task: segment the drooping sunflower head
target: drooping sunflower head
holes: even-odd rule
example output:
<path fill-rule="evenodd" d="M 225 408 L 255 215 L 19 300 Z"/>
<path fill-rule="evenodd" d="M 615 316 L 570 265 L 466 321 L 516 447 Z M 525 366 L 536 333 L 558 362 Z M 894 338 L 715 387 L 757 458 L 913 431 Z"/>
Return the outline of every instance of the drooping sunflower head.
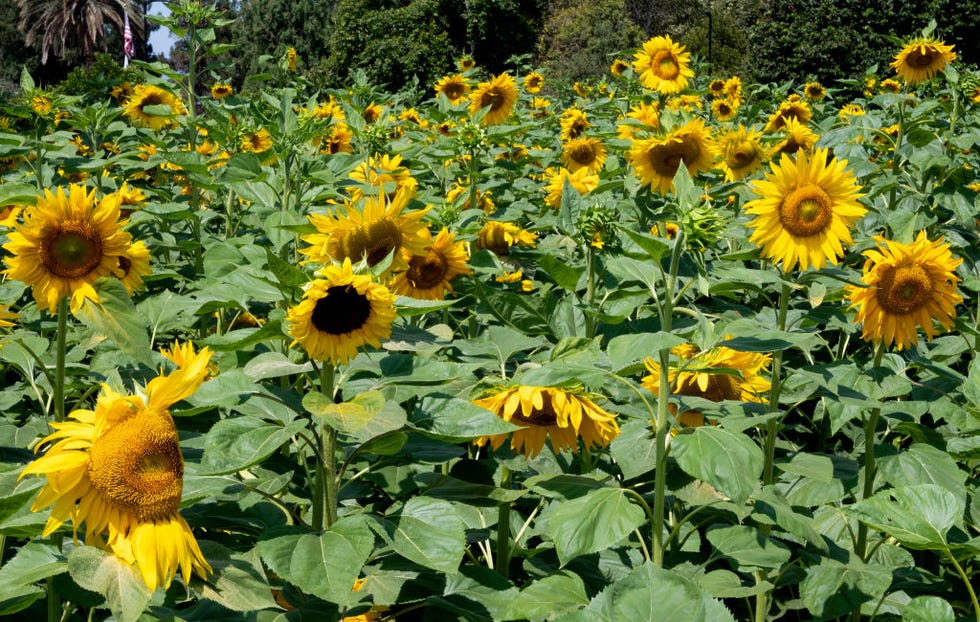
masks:
<path fill-rule="evenodd" d="M 156 131 L 167 128 L 176 127 L 176 116 L 186 114 L 186 110 L 180 98 L 169 92 L 153 85 L 139 84 L 134 89 L 133 93 L 126 102 L 124 106 L 124 112 L 134 124 L 150 128 Z"/>
<path fill-rule="evenodd" d="M 585 448 L 606 447 L 619 433 L 616 415 L 608 412 L 596 404 L 590 395 L 579 389 L 519 385 L 507 388 L 498 388 L 491 395 L 475 400 L 474 404 L 492 411 L 505 421 L 523 427 L 511 433 L 481 437 L 473 442 L 479 446 L 489 443 L 495 451 L 510 437 L 510 446 L 515 452 L 524 453 L 527 458 L 536 458 L 548 440 L 556 452 L 567 449 L 574 452 L 578 450 L 580 437 Z"/>
<path fill-rule="evenodd" d="M 708 130 L 701 119 L 696 119 L 663 136 L 640 140 L 634 140 L 627 156 L 633 167 L 635 174 L 643 183 L 665 195 L 672 187 L 674 178 L 681 163 L 687 168 L 692 177 L 713 167 L 715 162 L 713 141 Z"/>
<path fill-rule="evenodd" d="M 442 94 L 451 102 L 455 104 L 461 100 L 468 94 L 470 89 L 469 82 L 460 74 L 455 74 L 450 76 L 446 76 L 437 81 L 434 87 L 437 95 Z"/>
<path fill-rule="evenodd" d="M 563 167 L 549 176 L 545 190 L 547 194 L 545 200 L 546 204 L 555 209 L 560 208 L 566 179 L 570 184 L 579 195 L 584 195 L 596 189 L 599 183 L 599 176 L 590 172 L 589 168 L 581 167 L 573 172 Z"/>
<path fill-rule="evenodd" d="M 308 284 L 302 300 L 288 311 L 287 318 L 292 345 L 300 344 L 311 360 L 330 361 L 333 365 L 346 363 L 357 354 L 358 348 L 369 345 L 380 348 L 381 340 L 389 337 L 396 312 L 394 307 L 395 295 L 368 275 L 354 273 L 349 259 L 345 259 L 342 265 L 330 265 L 322 270 L 317 279 Z"/>
<path fill-rule="evenodd" d="M 877 247 L 864 253 L 865 259 L 862 280 L 866 287 L 848 286 L 847 293 L 851 308 L 858 308 L 854 320 L 863 325 L 862 338 L 869 341 L 880 341 L 887 345 L 895 345 L 898 350 L 917 344 L 917 329 L 921 328 L 930 340 L 936 333 L 935 322 L 947 331 L 954 326 L 956 316 L 955 305 L 964 300 L 957 290 L 958 277 L 954 274 L 963 259 L 953 257 L 948 244 L 941 238 L 930 242 L 923 230 L 910 245 L 877 237 Z"/>
<path fill-rule="evenodd" d="M 591 125 L 587 118 L 587 114 L 579 108 L 572 107 L 565 110 L 560 118 L 561 132 L 561 141 L 567 141 L 572 140 L 582 135 Z"/>
<path fill-rule="evenodd" d="M 409 268 L 393 279 L 391 289 L 397 294 L 425 300 L 443 300 L 447 292 L 452 293 L 451 281 L 457 276 L 472 273 L 471 268 L 467 265 L 468 253 L 465 242 L 455 242 L 455 235 L 444 227 L 427 248 L 424 255 L 413 255 L 408 259 Z"/>
<path fill-rule="evenodd" d="M 678 358 L 676 365 L 672 364 L 668 371 L 668 378 L 672 393 L 705 399 L 716 402 L 728 400 L 765 403 L 772 384 L 762 375 L 770 363 L 772 356 L 760 353 L 738 351 L 724 346 L 719 346 L 702 351 L 691 343 L 673 348 L 671 353 Z M 650 374 L 641 379 L 641 384 L 651 392 L 658 393 L 660 385 L 660 364 L 648 356 L 645 360 L 645 367 Z M 678 424 L 686 425 L 700 425 L 703 418 L 699 412 L 687 411 L 677 415 Z"/>
<path fill-rule="evenodd" d="M 694 77 L 694 72 L 689 68 L 690 62 L 690 53 L 686 52 L 684 46 L 672 41 L 669 36 L 658 36 L 650 39 L 636 52 L 633 67 L 643 85 L 647 88 L 666 94 L 678 93 L 686 88 L 689 78 Z"/>
<path fill-rule="evenodd" d="M 761 142 L 761 131 L 746 128 L 741 125 L 737 129 L 726 132 L 720 135 L 717 141 L 716 148 L 721 161 L 721 167 L 725 173 L 726 180 L 733 181 L 743 179 L 761 166 L 766 157 L 766 151 Z"/>
<path fill-rule="evenodd" d="M 564 143 L 561 159 L 566 168 L 573 172 L 584 168 L 594 175 L 602 169 L 606 159 L 607 151 L 601 140 L 594 138 L 579 137 Z"/>
<path fill-rule="evenodd" d="M 540 92 L 544 83 L 544 76 L 537 72 L 529 72 L 524 79 L 524 89 L 530 94 L 536 94 Z"/>
<path fill-rule="evenodd" d="M 524 230 L 514 223 L 497 221 L 486 221 L 479 233 L 476 245 L 478 249 L 487 249 L 500 256 L 507 255 L 511 246 L 517 245 L 522 246 L 534 247 L 537 239 L 537 234 Z"/>
<path fill-rule="evenodd" d="M 194 573 L 205 579 L 211 571 L 189 527 L 179 513 L 182 489 L 184 464 L 176 428 L 168 410 L 171 404 L 192 394 L 203 380 L 198 370 L 207 368 L 211 355 L 207 347 L 197 354 L 190 345 L 188 355 L 170 375 L 161 374 L 147 385 L 146 395 L 124 395 L 105 385 L 97 400 L 95 410 L 73 410 L 66 422 L 51 424 L 56 431 L 41 441 L 48 449 L 24 470 L 22 475 L 44 475 L 48 480 L 32 507 L 34 512 L 55 503 L 44 530 L 46 536 L 70 518 L 76 533 L 84 522 L 86 544 L 103 548 L 130 564 L 137 564 L 144 581 L 151 590 L 159 586 L 168 587 L 179 570 L 186 583 Z"/>
<path fill-rule="evenodd" d="M 805 83 L 803 91 L 805 98 L 812 101 L 821 101 L 826 95 L 826 90 L 824 86 L 818 82 L 814 81 Z"/>
<path fill-rule="evenodd" d="M 953 51 L 953 45 L 947 45 L 937 39 L 920 37 L 910 42 L 895 56 L 891 65 L 901 79 L 911 86 L 931 78 L 948 64 L 956 59 L 956 55 Z"/>
<path fill-rule="evenodd" d="M 494 76 L 489 82 L 481 82 L 470 96 L 471 102 L 469 109 L 470 115 L 475 115 L 482 110 L 488 109 L 481 122 L 482 125 L 497 125 L 507 119 L 513 109 L 518 97 L 518 92 L 516 82 L 507 72 Z"/>
<path fill-rule="evenodd" d="M 794 158 L 784 155 L 779 162 L 773 164 L 765 179 L 751 182 L 752 190 L 761 197 L 745 204 L 745 211 L 756 217 L 747 225 L 754 230 L 749 241 L 762 246 L 762 255 L 780 264 L 788 272 L 798 266 L 803 270 L 812 267 L 820 268 L 830 261 L 836 261 L 844 254 L 843 245 L 852 243 L 850 227 L 868 211 L 858 202 L 860 189 L 854 176 L 847 168 L 847 161 L 831 158 L 826 149 L 818 149 L 811 155 L 799 150 Z"/>
<path fill-rule="evenodd" d="M 9 268 L 5 272 L 9 277 L 31 285 L 37 305 L 54 313 L 60 300 L 71 295 L 71 310 L 77 312 L 86 298 L 97 301 L 98 297 L 91 284 L 100 277 L 108 275 L 121 276 L 119 261 L 128 251 L 132 237 L 121 229 L 119 196 L 110 195 L 97 202 L 95 192 L 79 185 L 70 185 L 67 195 L 61 187 L 54 194 L 48 189 L 24 214 L 24 223 L 8 234 L 9 241 L 3 247 L 12 254 L 6 261 Z"/>

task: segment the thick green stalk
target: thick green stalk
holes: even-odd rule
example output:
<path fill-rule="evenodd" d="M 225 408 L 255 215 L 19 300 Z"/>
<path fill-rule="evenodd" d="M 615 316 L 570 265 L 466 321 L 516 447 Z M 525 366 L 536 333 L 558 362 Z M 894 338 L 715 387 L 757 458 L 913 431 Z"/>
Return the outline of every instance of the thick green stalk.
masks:
<path fill-rule="evenodd" d="M 498 507 L 497 540 L 497 551 L 495 567 L 498 573 L 507 579 L 509 572 L 512 546 L 510 528 L 510 517 L 511 511 L 510 502 L 502 502 Z M 510 487 L 511 479 L 511 472 L 509 468 L 501 465 L 501 488 L 506 490 Z"/>
<path fill-rule="evenodd" d="M 64 296 L 59 302 L 57 308 L 56 360 L 54 392 L 55 421 L 59 423 L 65 421 L 65 370 L 66 348 L 67 321 L 69 298 Z"/>
<path fill-rule="evenodd" d="M 587 281 L 586 286 L 586 306 L 588 311 L 594 311 L 595 297 L 595 250 L 590 243 L 586 242 Z M 595 336 L 596 330 L 596 318 L 588 313 L 585 314 L 586 337 L 591 338 Z"/>
<path fill-rule="evenodd" d="M 865 424 L 864 433 L 864 477 L 861 500 L 869 498 L 874 493 L 874 485 L 877 467 L 874 446 L 875 434 L 881 411 L 879 407 L 875 407 L 871 411 Z M 855 546 L 855 553 L 861 560 L 866 561 L 868 528 L 866 524 L 862 522 L 858 524 L 858 531 Z M 884 340 L 876 344 L 872 369 L 879 368 L 884 352 Z"/>
<path fill-rule="evenodd" d="M 312 526 L 315 531 L 331 527 L 336 521 L 338 488 L 337 482 L 336 447 L 337 432 L 330 424 L 324 421 L 321 426 L 321 432 L 318 438 L 319 450 L 316 458 L 317 462 L 312 504 Z M 321 370 L 320 378 L 321 392 L 329 399 L 333 399 L 335 375 L 335 369 L 332 363 L 324 361 Z"/>
<path fill-rule="evenodd" d="M 774 461 L 776 440 L 779 430 L 779 417 L 773 417 L 768 421 L 765 440 L 764 455 L 763 484 L 768 486 L 774 482 Z M 779 350 L 773 354 L 773 362 L 769 409 L 770 413 L 776 413 L 779 409 L 779 400 L 782 383 L 782 369 L 783 351 Z M 777 330 L 781 331 L 785 330 L 790 292 L 790 287 L 787 281 L 788 275 L 784 275 L 777 314 Z"/>
<path fill-rule="evenodd" d="M 666 348 L 659 351 L 659 379 L 655 445 L 656 458 L 654 503 L 651 530 L 651 537 L 653 552 L 653 562 L 659 567 L 663 567 L 664 555 L 664 521 L 666 486 L 666 471 L 669 399 L 671 394 L 669 376 L 670 350 Z M 659 302 L 659 309 L 662 331 L 669 333 L 672 328 L 673 302 L 674 290 L 680 257 L 684 244 L 684 234 L 681 230 L 676 237 L 671 259 L 670 270 L 665 280 L 665 292 Z"/>

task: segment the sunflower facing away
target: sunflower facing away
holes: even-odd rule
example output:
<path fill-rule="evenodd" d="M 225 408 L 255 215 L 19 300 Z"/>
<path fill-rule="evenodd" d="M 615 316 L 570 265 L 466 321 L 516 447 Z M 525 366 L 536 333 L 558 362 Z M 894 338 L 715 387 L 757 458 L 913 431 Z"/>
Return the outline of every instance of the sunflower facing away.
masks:
<path fill-rule="evenodd" d="M 471 102 L 469 109 L 470 115 L 475 115 L 484 109 L 488 109 L 481 122 L 482 125 L 495 125 L 503 122 L 510 114 L 513 109 L 518 97 L 518 92 L 516 82 L 507 72 L 495 76 L 488 82 L 481 82 L 470 96 Z"/>
<path fill-rule="evenodd" d="M 689 78 L 694 77 L 694 72 L 689 68 L 690 60 L 690 53 L 684 51 L 685 47 L 672 41 L 669 36 L 657 36 L 647 41 L 640 50 L 636 52 L 633 67 L 643 85 L 647 88 L 666 94 L 678 93 L 686 88 Z"/>
<path fill-rule="evenodd" d="M 441 93 L 452 103 L 457 103 L 469 92 L 470 88 L 468 81 L 460 74 L 455 74 L 451 76 L 446 76 L 437 81 L 434 88 L 437 94 Z"/>
<path fill-rule="evenodd" d="M 11 255 L 7 260 L 6 276 L 32 286 L 37 306 L 55 314 L 59 300 L 71 295 L 71 311 L 77 312 L 86 298 L 98 302 L 98 297 L 92 285 L 98 278 L 108 275 L 123 277 L 119 262 L 130 252 L 131 234 L 120 229 L 120 199 L 118 195 L 108 195 L 100 201 L 95 200 L 95 190 L 88 191 L 84 186 L 70 185 L 67 195 L 61 187 L 54 193 L 47 189 L 35 205 L 24 211 L 24 223 L 8 233 L 9 241 L 3 246 Z"/>
<path fill-rule="evenodd" d="M 891 64 L 900 78 L 910 85 L 914 85 L 931 78 L 944 68 L 946 64 L 955 60 L 956 55 L 953 51 L 953 46 L 931 38 L 918 38 L 907 44 L 894 58 Z"/>
<path fill-rule="evenodd" d="M 153 378 L 142 392 L 126 396 L 104 384 L 94 410 L 74 410 L 65 422 L 51 424 L 55 431 L 44 439 L 38 447 L 47 447 L 43 455 L 35 460 L 20 474 L 46 476 L 47 482 L 32 505 L 33 512 L 55 504 L 41 536 L 48 536 L 70 518 L 75 532 L 85 523 L 85 544 L 105 549 L 130 564 L 136 564 L 146 585 L 152 590 L 159 586 L 167 588 L 179 569 L 186 584 L 193 573 L 205 579 L 211 570 L 186 522 L 179 513 L 182 491 L 184 463 L 174 422 L 169 411 L 171 405 L 193 394 L 207 377 L 211 353 L 206 347 L 196 354 L 192 348 L 176 371 Z"/>
<path fill-rule="evenodd" d="M 415 255 L 424 255 L 428 237 L 426 225 L 422 220 L 428 210 L 404 211 L 415 190 L 406 188 L 398 191 L 390 201 L 384 193 L 347 202 L 343 214 L 311 214 L 308 218 L 319 232 L 301 237 L 311 246 L 300 250 L 312 261 L 323 264 L 350 259 L 355 262 L 364 259 L 371 268 L 392 254 L 392 262 L 385 274 L 407 269 L 408 265 L 403 256 L 403 251 Z"/>
<path fill-rule="evenodd" d="M 329 265 L 319 272 L 319 278 L 308 284 L 302 300 L 287 312 L 288 334 L 295 339 L 291 345 L 301 344 L 310 359 L 330 362 L 336 365 L 347 362 L 356 355 L 359 347 L 366 345 L 380 347 L 381 340 L 389 337 L 396 312 L 394 307 L 395 295 L 384 286 L 375 282 L 370 275 L 354 274 L 349 257 L 340 265 Z"/>
<path fill-rule="evenodd" d="M 472 402 L 494 412 L 503 420 L 524 427 L 511 433 L 481 437 L 474 442 L 478 447 L 489 443 L 494 450 L 498 449 L 509 436 L 511 448 L 516 452 L 524 453 L 526 457 L 533 458 L 538 455 L 548 439 L 555 453 L 568 448 L 574 452 L 578 450 L 578 439 L 581 438 L 586 448 L 607 446 L 619 433 L 616 415 L 609 413 L 593 402 L 590 396 L 582 391 L 548 387 L 518 385 L 513 387 L 498 389 L 496 393 Z"/>
<path fill-rule="evenodd" d="M 719 346 L 702 352 L 692 344 L 685 344 L 672 349 L 672 353 L 680 359 L 678 366 L 671 366 L 668 375 L 672 393 L 682 395 L 702 398 L 716 402 L 728 400 L 762 403 L 767 401 L 765 396 L 771 388 L 771 383 L 761 375 L 768 366 L 772 356 L 759 353 L 738 351 L 724 346 Z M 660 364 L 648 356 L 644 362 L 649 375 L 641 379 L 642 385 L 654 394 L 658 394 L 660 383 Z M 693 426 L 703 425 L 703 415 L 695 411 L 686 411 L 677 415 L 677 422 L 682 425 Z"/>
<path fill-rule="evenodd" d="M 672 188 L 674 176 L 682 162 L 692 177 L 713 167 L 715 162 L 713 141 L 702 120 L 696 119 L 665 135 L 642 140 L 634 140 L 627 157 L 633 166 L 635 175 L 644 183 L 664 194 Z"/>
<path fill-rule="evenodd" d="M 911 244 L 903 244 L 876 236 L 877 248 L 864 252 L 865 260 L 862 279 L 866 287 L 848 286 L 847 293 L 852 308 L 857 308 L 855 322 L 863 324 L 862 338 L 871 341 L 883 341 L 885 345 L 895 344 L 898 350 L 918 343 L 917 328 L 921 326 L 930 340 L 936 334 L 934 320 L 947 330 L 953 327 L 956 314 L 954 306 L 964 299 L 956 291 L 959 278 L 953 273 L 963 260 L 953 257 L 942 237 L 934 242 L 927 240 L 926 234 L 923 230 Z"/>
<path fill-rule="evenodd" d="M 186 110 L 180 98 L 167 91 L 153 85 L 139 84 L 135 88 L 133 93 L 127 101 L 124 107 L 125 114 L 137 125 L 148 127 L 155 131 L 176 126 L 173 116 L 185 114 Z M 159 107 L 170 108 L 161 115 Z"/>
<path fill-rule="evenodd" d="M 784 271 L 790 271 L 798 265 L 803 271 L 810 267 L 820 268 L 830 261 L 837 261 L 844 253 L 842 244 L 852 244 L 850 227 L 868 211 L 857 200 L 861 196 L 855 176 L 846 169 L 848 161 L 829 158 L 827 149 L 817 149 L 811 156 L 803 151 L 797 153 L 795 159 L 784 155 L 778 164 L 773 164 L 765 179 L 751 182 L 752 188 L 761 197 L 745 204 L 745 211 L 756 217 L 747 225 L 754 230 L 749 239 L 752 243 L 762 246 L 762 255 L 783 266 Z"/>
<path fill-rule="evenodd" d="M 453 293 L 451 282 L 456 276 L 472 273 L 471 268 L 467 265 L 468 255 L 466 242 L 456 242 L 454 234 L 443 228 L 433 241 L 429 244 L 424 255 L 412 255 L 408 260 L 409 268 L 392 279 L 391 290 L 397 294 L 425 300 L 443 300 L 447 292 Z"/>

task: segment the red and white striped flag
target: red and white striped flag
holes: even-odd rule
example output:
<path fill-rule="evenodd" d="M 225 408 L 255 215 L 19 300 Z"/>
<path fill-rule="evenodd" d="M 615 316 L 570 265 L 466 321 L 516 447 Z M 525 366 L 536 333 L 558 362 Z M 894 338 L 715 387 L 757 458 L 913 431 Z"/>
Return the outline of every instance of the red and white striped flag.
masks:
<path fill-rule="evenodd" d="M 128 66 L 129 61 L 134 55 L 134 42 L 129 20 L 128 13 L 124 9 L 124 29 L 123 33 L 124 45 L 124 68 Z"/>

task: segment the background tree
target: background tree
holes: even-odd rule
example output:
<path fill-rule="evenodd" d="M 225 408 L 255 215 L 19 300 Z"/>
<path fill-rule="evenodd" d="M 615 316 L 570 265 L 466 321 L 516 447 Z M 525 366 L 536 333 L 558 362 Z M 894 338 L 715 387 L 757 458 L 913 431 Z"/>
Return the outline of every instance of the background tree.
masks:
<path fill-rule="evenodd" d="M 86 65 L 92 63 L 96 51 L 106 49 L 107 34 L 113 29 L 118 33 L 123 31 L 124 11 L 129 13 L 132 31 L 142 33 L 142 17 L 131 0 L 18 0 L 20 15 L 18 27 L 25 35 L 25 41 L 28 46 L 38 46 L 41 52 L 41 63 L 46 64 L 49 56 L 70 60 L 74 57 L 80 57 Z"/>

